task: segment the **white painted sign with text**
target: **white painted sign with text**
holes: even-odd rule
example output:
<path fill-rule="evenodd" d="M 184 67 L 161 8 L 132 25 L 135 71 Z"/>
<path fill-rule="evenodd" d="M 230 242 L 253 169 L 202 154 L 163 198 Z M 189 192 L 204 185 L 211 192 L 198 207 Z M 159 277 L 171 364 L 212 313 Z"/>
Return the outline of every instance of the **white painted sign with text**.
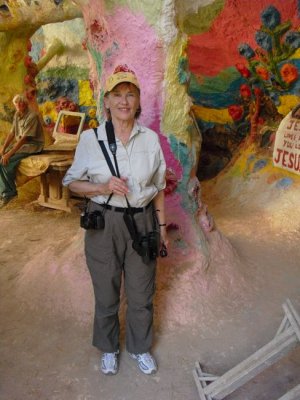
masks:
<path fill-rule="evenodd" d="M 292 112 L 290 112 L 281 122 L 276 133 L 276 137 L 274 146 L 273 157 L 273 162 L 274 166 L 279 167 L 300 175 L 300 119 L 292 117 Z"/>

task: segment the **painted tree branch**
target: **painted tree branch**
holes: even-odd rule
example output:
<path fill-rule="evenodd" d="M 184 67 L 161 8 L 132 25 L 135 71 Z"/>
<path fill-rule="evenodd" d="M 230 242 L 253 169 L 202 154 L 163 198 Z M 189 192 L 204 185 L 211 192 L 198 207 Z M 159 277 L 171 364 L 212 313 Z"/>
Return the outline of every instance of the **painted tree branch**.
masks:
<path fill-rule="evenodd" d="M 57 6 L 53 0 L 13 0 L 4 2 L 6 3 L 0 7 L 0 31 L 4 32 L 8 31 L 17 30 L 35 31 L 36 29 L 45 24 L 65 21 L 66 20 L 70 20 L 79 17 L 83 17 L 79 7 L 75 3 L 70 0 L 62 0 Z"/>

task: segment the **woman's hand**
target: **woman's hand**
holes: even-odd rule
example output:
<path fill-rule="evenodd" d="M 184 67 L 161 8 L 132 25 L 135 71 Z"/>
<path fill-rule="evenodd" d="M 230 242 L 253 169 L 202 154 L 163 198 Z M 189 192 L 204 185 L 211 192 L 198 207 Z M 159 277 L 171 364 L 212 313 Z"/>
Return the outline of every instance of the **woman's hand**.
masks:
<path fill-rule="evenodd" d="M 130 192 L 126 184 L 127 178 L 122 177 L 120 178 L 115 177 L 111 177 L 107 183 L 94 183 L 87 181 L 81 181 L 79 180 L 71 182 L 69 185 L 70 190 L 75 193 L 88 197 L 92 197 L 102 195 L 110 195 L 111 193 L 123 196 Z"/>
<path fill-rule="evenodd" d="M 166 252 L 168 247 L 169 241 L 167 235 L 166 226 L 160 226 L 160 245 L 160 252 Z M 164 255 L 161 254 L 162 258 L 163 257 L 167 255 L 167 253 Z"/>
<path fill-rule="evenodd" d="M 4 165 L 4 166 L 8 164 L 10 157 L 11 156 L 7 153 L 5 154 L 3 154 L 1 160 L 2 165 Z"/>
<path fill-rule="evenodd" d="M 129 191 L 126 181 L 127 183 L 127 178 L 123 177 L 119 178 L 114 176 L 110 178 L 110 180 L 104 186 L 104 190 L 103 194 L 104 194 L 108 195 L 112 193 L 118 195 L 123 196 L 129 193 Z"/>

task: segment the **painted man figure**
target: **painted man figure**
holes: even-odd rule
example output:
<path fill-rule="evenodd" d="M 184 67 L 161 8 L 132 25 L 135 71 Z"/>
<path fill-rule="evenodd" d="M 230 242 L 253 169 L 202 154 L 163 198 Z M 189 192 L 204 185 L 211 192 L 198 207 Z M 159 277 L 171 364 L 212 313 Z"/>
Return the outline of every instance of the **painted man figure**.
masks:
<path fill-rule="evenodd" d="M 22 159 L 32 154 L 38 153 L 43 149 L 44 141 L 42 126 L 38 114 L 28 108 L 28 100 L 22 95 L 16 95 L 13 100 L 13 103 L 16 109 L 11 130 L 6 139 L 3 146 L 0 149 L 0 208 L 7 204 L 12 199 L 17 195 L 15 180 L 17 167 Z"/>

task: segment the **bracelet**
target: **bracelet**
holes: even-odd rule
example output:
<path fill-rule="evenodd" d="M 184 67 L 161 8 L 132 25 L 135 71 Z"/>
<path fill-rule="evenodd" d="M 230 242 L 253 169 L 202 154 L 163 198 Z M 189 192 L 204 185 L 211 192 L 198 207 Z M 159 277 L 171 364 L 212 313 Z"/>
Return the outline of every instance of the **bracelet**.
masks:
<path fill-rule="evenodd" d="M 166 226 L 166 223 L 162 224 L 159 224 L 159 227 Z"/>

